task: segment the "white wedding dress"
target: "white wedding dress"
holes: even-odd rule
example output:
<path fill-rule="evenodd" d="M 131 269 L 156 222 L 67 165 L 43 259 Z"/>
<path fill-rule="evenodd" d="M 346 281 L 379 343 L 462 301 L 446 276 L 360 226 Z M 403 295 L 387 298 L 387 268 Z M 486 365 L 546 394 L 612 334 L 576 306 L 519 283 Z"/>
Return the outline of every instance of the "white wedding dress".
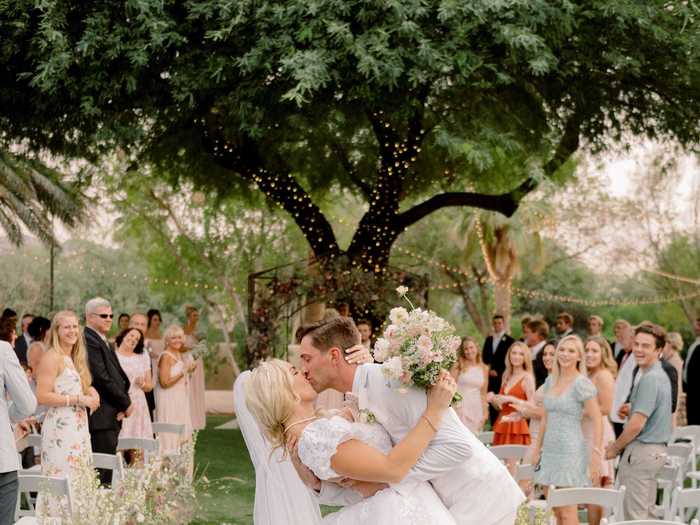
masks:
<path fill-rule="evenodd" d="M 323 521 L 323 525 L 455 525 L 455 521 L 429 483 L 416 481 L 402 483 L 377 492 L 374 496 L 345 507 L 339 511 L 326 516 Z M 393 448 L 390 436 L 382 426 L 376 423 L 352 423 L 340 416 L 318 419 L 306 426 L 299 440 L 298 450 L 301 461 L 314 472 L 319 479 L 328 480 L 340 477 L 331 467 L 331 460 L 339 444 L 354 438 L 387 454 Z"/>

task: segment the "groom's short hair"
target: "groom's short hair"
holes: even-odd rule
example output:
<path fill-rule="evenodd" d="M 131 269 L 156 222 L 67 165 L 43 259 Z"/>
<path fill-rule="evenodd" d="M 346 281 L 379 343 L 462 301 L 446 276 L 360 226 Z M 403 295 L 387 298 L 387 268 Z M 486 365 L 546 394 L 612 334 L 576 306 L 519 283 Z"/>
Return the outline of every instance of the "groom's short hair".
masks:
<path fill-rule="evenodd" d="M 308 335 L 311 337 L 311 342 L 313 346 L 322 352 L 325 352 L 331 348 L 336 347 L 345 350 L 360 343 L 361 337 L 359 332 L 352 318 L 342 317 L 335 317 L 330 319 L 303 325 L 298 328 L 295 334 L 297 344 L 300 344 L 302 339 Z"/>

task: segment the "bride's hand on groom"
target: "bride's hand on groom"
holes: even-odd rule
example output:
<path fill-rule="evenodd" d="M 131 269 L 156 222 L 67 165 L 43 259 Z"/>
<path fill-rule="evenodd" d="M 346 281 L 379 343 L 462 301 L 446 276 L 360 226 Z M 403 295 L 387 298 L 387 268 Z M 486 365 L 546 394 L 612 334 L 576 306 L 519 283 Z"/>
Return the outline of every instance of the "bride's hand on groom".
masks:
<path fill-rule="evenodd" d="M 346 361 L 350 364 L 362 364 L 375 362 L 370 352 L 367 348 L 360 344 L 359 344 L 345 350 L 346 355 L 345 357 Z"/>
<path fill-rule="evenodd" d="M 372 497 L 379 491 L 389 487 L 389 485 L 385 483 L 381 483 L 360 481 L 349 478 L 341 478 L 341 479 L 334 481 L 344 488 L 350 488 L 360 493 L 365 498 Z"/>
<path fill-rule="evenodd" d="M 426 411 L 438 414 L 441 416 L 444 411 L 448 409 L 452 401 L 457 388 L 455 380 L 448 371 L 442 370 L 440 377 L 435 385 L 429 388 L 427 392 L 427 406 Z"/>

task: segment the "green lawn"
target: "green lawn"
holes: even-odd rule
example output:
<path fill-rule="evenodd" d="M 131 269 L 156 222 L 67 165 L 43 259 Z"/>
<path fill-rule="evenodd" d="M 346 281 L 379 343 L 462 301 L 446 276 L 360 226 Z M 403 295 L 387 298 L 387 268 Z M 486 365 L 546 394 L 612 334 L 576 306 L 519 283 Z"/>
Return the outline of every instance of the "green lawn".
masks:
<path fill-rule="evenodd" d="M 198 498 L 200 509 L 196 520 L 191 523 L 199 525 L 228 524 L 253 525 L 253 506 L 255 487 L 255 474 L 240 430 L 215 430 L 215 427 L 229 421 L 231 416 L 208 416 L 207 421 L 207 428 L 198 434 L 196 450 L 196 470 L 199 476 L 205 477 L 209 482 L 200 482 L 198 486 Z"/>

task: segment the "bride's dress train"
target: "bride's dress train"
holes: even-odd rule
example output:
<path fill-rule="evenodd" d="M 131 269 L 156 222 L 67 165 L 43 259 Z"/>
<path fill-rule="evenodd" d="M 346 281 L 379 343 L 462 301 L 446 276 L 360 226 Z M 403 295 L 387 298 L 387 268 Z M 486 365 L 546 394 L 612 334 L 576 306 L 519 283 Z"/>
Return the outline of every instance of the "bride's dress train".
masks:
<path fill-rule="evenodd" d="M 323 521 L 324 525 L 456 525 L 453 518 L 428 482 L 405 482 L 378 492 L 373 496 L 326 516 Z M 322 480 L 330 480 L 340 477 L 331 467 L 331 460 L 339 444 L 352 439 L 356 439 L 381 451 L 386 454 L 392 449 L 392 443 L 389 435 L 380 424 L 352 423 L 339 416 L 317 420 L 306 426 L 299 440 L 298 450 L 301 461 L 308 467 Z"/>

